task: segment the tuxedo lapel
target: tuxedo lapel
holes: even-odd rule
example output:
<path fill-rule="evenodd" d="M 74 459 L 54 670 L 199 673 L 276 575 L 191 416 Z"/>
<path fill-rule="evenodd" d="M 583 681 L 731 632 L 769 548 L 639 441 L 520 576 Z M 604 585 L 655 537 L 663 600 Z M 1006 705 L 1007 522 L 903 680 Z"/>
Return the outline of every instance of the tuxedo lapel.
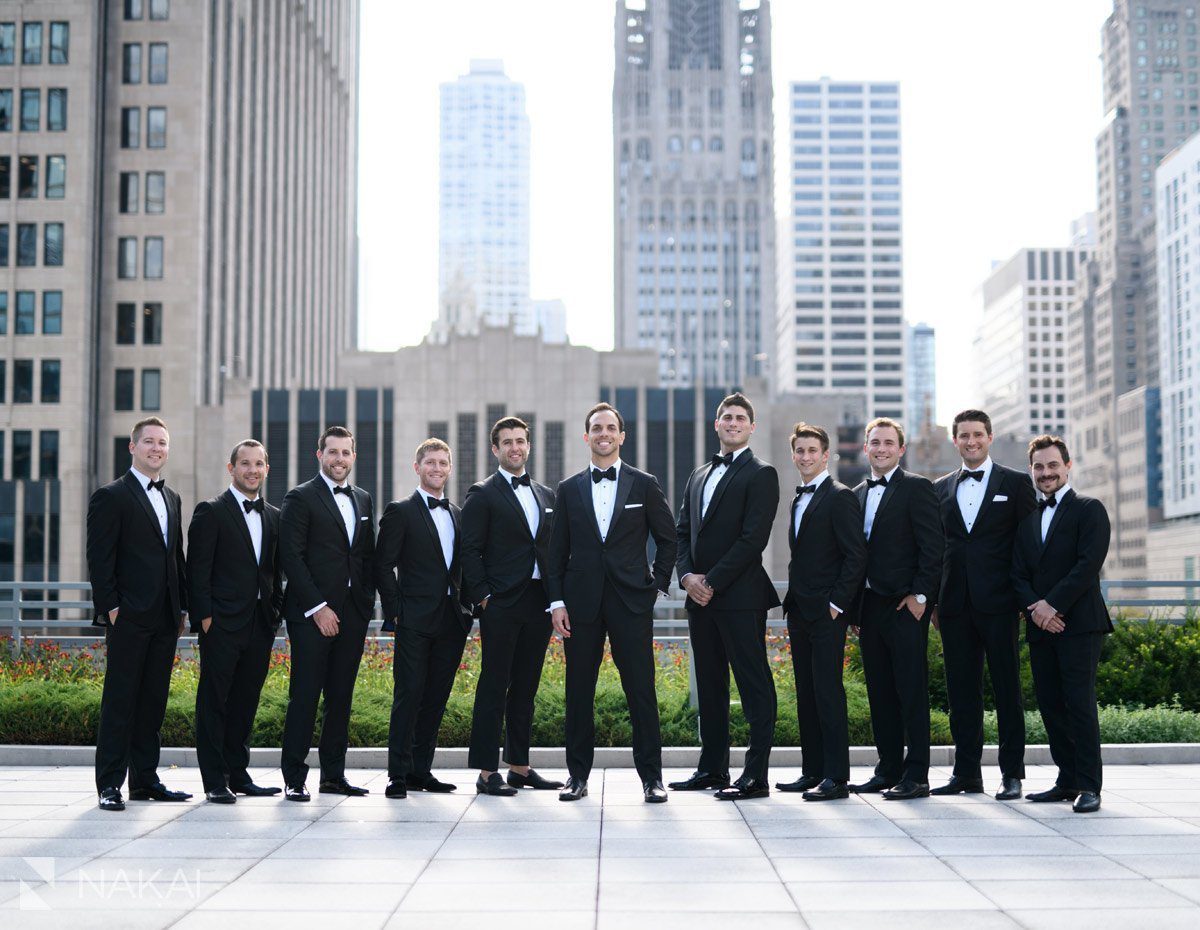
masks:
<path fill-rule="evenodd" d="M 221 496 L 222 502 L 226 508 L 227 512 L 237 527 L 238 534 L 245 544 L 252 559 L 254 559 L 254 552 L 252 538 L 245 520 L 244 511 L 231 491 L 227 489 Z M 263 519 L 264 531 L 263 550 L 265 551 L 266 535 L 265 526 L 266 522 L 264 510 Z"/>
<path fill-rule="evenodd" d="M 264 509 L 262 515 L 262 530 L 261 553 L 259 561 L 259 565 L 264 567 L 268 566 L 270 549 L 276 529 L 273 523 L 273 518 L 268 505 L 264 504 Z"/>
<path fill-rule="evenodd" d="M 825 504 L 830 494 L 833 479 L 829 476 L 812 495 L 813 499 L 808 503 L 803 513 L 796 537 L 797 545 L 809 525 L 810 526 L 815 515 Z"/>
<path fill-rule="evenodd" d="M 999 466 L 993 463 L 993 464 L 980 506 L 978 513 L 974 522 L 974 527 L 978 528 L 981 524 L 993 498 L 998 492 L 1003 480 L 1003 475 Z"/>
<path fill-rule="evenodd" d="M 414 491 L 411 498 L 418 509 L 435 545 L 437 553 L 442 554 L 441 540 L 431 511 L 425 498 L 420 491 Z"/>
<path fill-rule="evenodd" d="M 738 455 L 728 467 L 715 488 L 707 510 L 702 520 L 701 525 L 707 522 L 711 514 L 715 512 L 723 495 L 737 473 L 754 454 L 748 449 L 743 453 Z"/>
<path fill-rule="evenodd" d="M 957 500 L 957 474 L 952 474 L 947 480 L 942 492 L 944 504 L 944 509 L 950 513 L 950 518 L 964 534 L 968 533 Z M 997 472 L 993 468 L 993 475 Z"/>
<path fill-rule="evenodd" d="M 1075 494 L 1072 489 L 1056 506 L 1051 520 L 1046 532 L 1045 540 L 1042 544 L 1043 550 L 1049 542 L 1055 530 L 1063 518 L 1064 512 L 1073 505 L 1075 498 Z M 1040 535 L 1040 519 L 1039 521 L 1039 537 Z"/>
<path fill-rule="evenodd" d="M 507 500 L 514 510 L 527 536 L 533 540 L 533 534 L 529 528 L 527 516 L 511 484 L 511 480 L 507 472 L 498 472 L 493 475 L 493 480 L 501 496 Z M 535 491 L 534 496 L 537 502 L 537 496 Z"/>
<path fill-rule="evenodd" d="M 794 497 L 789 510 L 788 536 L 790 546 L 794 548 L 798 538 L 795 529 L 795 520 L 796 512 L 801 495 L 797 494 Z"/>
<path fill-rule="evenodd" d="M 609 526 L 609 535 L 612 535 L 614 529 L 624 510 L 624 506 L 627 501 L 634 481 L 634 477 L 627 467 L 623 466 L 619 471 L 613 511 Z"/>
<path fill-rule="evenodd" d="M 603 542 L 595 512 L 595 508 L 592 499 L 590 487 L 591 480 L 589 467 L 577 475 L 574 484 L 578 496 L 579 506 L 585 515 L 585 518 L 595 534 L 598 541 Z"/>
<path fill-rule="evenodd" d="M 146 490 L 141 486 L 140 482 L 132 473 L 127 471 L 124 477 L 124 481 L 129 491 L 150 522 L 154 536 L 160 544 L 166 547 L 166 542 L 158 518 L 150 501 Z M 170 531 L 170 515 L 168 506 L 168 536 Z"/>
<path fill-rule="evenodd" d="M 893 474 L 885 487 L 874 516 L 872 532 L 874 532 L 874 528 L 887 505 L 897 492 L 897 488 L 903 479 L 905 472 L 898 468 Z"/>
<path fill-rule="evenodd" d="M 344 521 L 331 490 L 322 477 L 318 476 L 311 482 L 314 491 L 324 504 L 326 509 L 333 520 L 348 548 L 351 546 L 351 540 L 347 534 Z"/>

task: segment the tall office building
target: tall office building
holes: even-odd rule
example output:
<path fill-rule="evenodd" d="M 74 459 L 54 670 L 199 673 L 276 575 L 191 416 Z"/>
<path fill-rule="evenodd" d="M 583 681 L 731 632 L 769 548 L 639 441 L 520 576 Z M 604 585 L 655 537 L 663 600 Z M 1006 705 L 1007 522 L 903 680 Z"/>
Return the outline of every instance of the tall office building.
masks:
<path fill-rule="evenodd" d="M 615 347 L 655 349 L 659 357 L 659 377 L 664 386 L 741 384 L 748 378 L 766 373 L 775 289 L 775 225 L 773 207 L 773 142 L 770 7 L 768 0 L 617 0 L 614 107 Z"/>
<path fill-rule="evenodd" d="M 135 420 L 155 413 L 169 423 L 172 449 L 166 477 L 189 505 L 223 485 L 221 407 L 231 390 L 244 401 L 246 386 L 280 388 L 330 384 L 354 335 L 358 3 L 129 0 L 107 3 L 61 0 L 53 4 L 6 4 L 0 10 L 0 132 L 8 141 L 0 161 L 0 338 L 8 344 L 0 363 L 3 467 L 0 473 L 0 579 L 49 580 L 84 577 L 84 518 L 91 489 L 129 467 L 129 429 Z M 272 473 L 272 483 L 284 487 L 289 476 Z"/>
<path fill-rule="evenodd" d="M 973 353 L 978 403 L 991 417 L 994 434 L 1026 440 L 1043 433 L 1063 435 L 1067 429 L 1066 364 L 1066 316 L 1074 298 L 1077 273 L 1088 262 L 1088 251 L 1081 248 L 1023 249 L 995 267 L 982 286 L 982 315 L 974 343 Z"/>
<path fill-rule="evenodd" d="M 871 414 L 903 418 L 906 414 L 905 325 L 902 302 L 901 158 L 899 85 L 891 83 L 822 80 L 791 84 L 789 104 L 790 177 L 785 242 L 781 243 L 781 300 L 776 321 L 776 381 L 780 390 L 865 389 Z"/>
<path fill-rule="evenodd" d="M 444 301 L 450 292 L 460 297 L 465 288 L 473 298 L 473 315 L 461 314 L 452 320 L 441 318 L 434 332 L 452 328 L 461 333 L 477 332 L 480 325 L 514 325 L 520 334 L 535 334 L 536 323 L 530 298 L 530 126 L 525 108 L 525 86 L 506 77 L 500 60 L 471 60 L 468 74 L 441 85 L 439 215 L 440 219 L 439 291 Z"/>
<path fill-rule="evenodd" d="M 909 387 L 905 425 L 914 435 L 933 427 L 936 423 L 937 385 L 936 352 L 936 333 L 934 327 L 923 322 L 908 325 L 906 329 L 907 346 L 906 351 L 907 378 Z"/>

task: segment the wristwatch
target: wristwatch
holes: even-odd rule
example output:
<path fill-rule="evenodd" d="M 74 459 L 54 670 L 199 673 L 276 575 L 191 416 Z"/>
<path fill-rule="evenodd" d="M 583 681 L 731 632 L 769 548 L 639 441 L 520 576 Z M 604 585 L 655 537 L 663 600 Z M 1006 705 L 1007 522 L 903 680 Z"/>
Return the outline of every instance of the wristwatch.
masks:
<path fill-rule="evenodd" d="M 927 597 L 923 594 L 916 594 L 916 600 L 919 605 L 925 605 L 927 601 Z"/>

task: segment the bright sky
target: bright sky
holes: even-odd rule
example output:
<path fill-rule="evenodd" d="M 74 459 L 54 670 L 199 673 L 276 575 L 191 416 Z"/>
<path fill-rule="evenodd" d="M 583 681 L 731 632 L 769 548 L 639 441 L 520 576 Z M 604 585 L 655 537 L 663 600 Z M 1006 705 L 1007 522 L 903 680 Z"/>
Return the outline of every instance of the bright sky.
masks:
<path fill-rule="evenodd" d="M 937 327 L 939 420 L 979 401 L 952 390 L 951 385 L 971 383 L 971 345 L 979 304 L 978 288 L 992 266 L 1020 248 L 1066 245 L 1071 220 L 1096 206 L 1094 140 L 1101 121 L 1100 31 L 1113 0 L 966 2 L 962 0 L 777 0 L 772 4 L 777 163 L 785 171 L 788 83 L 825 76 L 846 80 L 898 80 L 901 84 L 903 164 L 905 314 Z M 509 76 L 525 84 L 532 131 L 531 176 L 532 297 L 564 299 L 572 342 L 612 348 L 612 106 L 614 0 L 440 0 L 435 4 L 363 0 L 361 27 L 359 210 L 361 346 L 382 350 L 420 342 L 437 312 L 438 85 L 467 72 L 470 58 L 502 58 Z"/>

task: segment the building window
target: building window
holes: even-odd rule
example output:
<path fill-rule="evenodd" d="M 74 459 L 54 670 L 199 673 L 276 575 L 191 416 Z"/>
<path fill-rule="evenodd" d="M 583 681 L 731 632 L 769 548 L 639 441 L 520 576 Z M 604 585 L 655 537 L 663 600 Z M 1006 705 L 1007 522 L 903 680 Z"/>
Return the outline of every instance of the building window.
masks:
<path fill-rule="evenodd" d="M 141 63 L 142 47 L 140 43 L 125 43 L 122 50 L 122 83 L 128 85 L 141 84 Z"/>
<path fill-rule="evenodd" d="M 134 369 L 115 369 L 115 384 L 114 409 L 118 411 L 130 411 L 134 409 Z"/>
<path fill-rule="evenodd" d="M 50 88 L 47 92 L 47 131 L 67 131 L 67 90 L 62 88 Z"/>
<path fill-rule="evenodd" d="M 44 224 L 44 243 L 43 262 L 46 267 L 59 267 L 63 265 L 64 245 L 64 224 L 60 222 Z"/>
<path fill-rule="evenodd" d="M 147 148 L 156 149 L 165 148 L 167 143 L 167 112 L 165 107 L 148 107 L 147 112 Z"/>
<path fill-rule="evenodd" d="M 37 65 L 42 63 L 42 36 L 43 30 L 41 22 L 25 22 L 22 28 L 22 64 L 29 65 Z"/>
<path fill-rule="evenodd" d="M 162 214 L 165 210 L 165 172 L 146 172 L 146 192 L 145 213 L 150 214 Z"/>
<path fill-rule="evenodd" d="M 144 245 L 144 278 L 149 279 L 161 279 L 163 275 L 163 237 L 146 237 Z"/>
<path fill-rule="evenodd" d="M 50 199 L 63 199 L 65 195 L 66 157 L 62 155 L 48 155 L 46 159 L 45 190 L 45 198 Z"/>
<path fill-rule="evenodd" d="M 124 19 L 127 21 L 134 21 L 143 19 L 143 0 L 124 0 Z"/>
<path fill-rule="evenodd" d="M 11 156 L 0 156 L 0 199 L 9 199 L 11 195 Z"/>
<path fill-rule="evenodd" d="M 15 58 L 15 24 L 11 22 L 0 23 L 0 65 L 10 65 L 14 64 Z"/>
<path fill-rule="evenodd" d="M 138 212 L 139 196 L 139 177 L 137 172 L 121 172 L 119 183 L 119 212 L 123 214 L 133 214 Z"/>
<path fill-rule="evenodd" d="M 0 268 L 8 267 L 9 263 L 9 224 L 0 224 Z"/>
<path fill-rule="evenodd" d="M 28 359 L 18 359 L 14 361 L 13 402 L 19 404 L 25 404 L 32 403 L 33 393 L 33 361 Z"/>
<path fill-rule="evenodd" d="M 140 147 L 140 110 L 136 107 L 122 108 L 121 123 L 121 147 L 125 149 L 135 149 Z"/>
<path fill-rule="evenodd" d="M 13 430 L 12 475 L 14 479 L 31 479 L 32 451 L 32 432 L 28 430 Z"/>
<path fill-rule="evenodd" d="M 38 193 L 38 181 L 37 177 L 38 167 L 38 157 L 25 155 L 18 158 L 18 197 L 22 199 L 36 198 Z"/>
<path fill-rule="evenodd" d="M 8 291 L 0 291 L 0 335 L 7 334 L 8 328 Z M 0 403 L 4 402 L 0 396 Z M 4 379 L 0 377 L 0 383 Z"/>
<path fill-rule="evenodd" d="M 49 64 L 67 64 L 69 59 L 69 23 L 60 21 L 50 23 Z"/>
<path fill-rule="evenodd" d="M 150 20 L 164 21 L 169 19 L 169 0 L 150 0 L 149 4 Z"/>
<path fill-rule="evenodd" d="M 62 335 L 62 292 L 58 290 L 43 291 L 42 299 L 43 303 L 42 324 L 42 333 L 48 335 Z"/>
<path fill-rule="evenodd" d="M 0 404 L 6 403 L 6 373 L 7 361 L 0 358 Z M 0 458 L 2 458 L 3 450 L 2 446 L 4 434 L 0 433 Z M 2 467 L 0 467 L 0 474 L 2 474 Z"/>
<path fill-rule="evenodd" d="M 36 132 L 40 130 L 40 89 L 22 89 L 21 94 L 21 106 L 20 129 L 24 132 Z"/>
<path fill-rule="evenodd" d="M 42 430 L 39 435 L 40 456 L 39 467 L 39 480 L 55 479 L 59 477 L 58 471 L 59 451 L 59 434 L 57 430 Z"/>
<path fill-rule="evenodd" d="M 133 279 L 137 277 L 137 239 L 133 237 L 121 237 L 118 242 L 118 279 Z"/>
<path fill-rule="evenodd" d="M 116 342 L 120 345 L 133 345 L 136 341 L 136 305 L 132 303 L 119 303 L 117 307 L 116 324 L 117 328 L 116 335 Z"/>
<path fill-rule="evenodd" d="M 147 79 L 149 84 L 168 84 L 168 45 L 164 43 L 150 43 L 149 48 L 149 58 Z"/>
<path fill-rule="evenodd" d="M 40 399 L 41 403 L 60 403 L 61 373 L 61 361 L 57 359 L 42 359 L 41 364 L 41 378 Z"/>
<path fill-rule="evenodd" d="M 26 335 L 36 333 L 36 293 L 32 291 L 16 291 L 16 313 L 14 331 L 16 335 Z"/>
<path fill-rule="evenodd" d="M 142 327 L 142 339 L 144 345 L 157 345 L 162 343 L 162 304 L 157 302 L 143 304 Z"/>
<path fill-rule="evenodd" d="M 23 223 L 17 225 L 17 267 L 32 267 L 36 265 L 37 240 L 37 225 L 32 223 Z"/>
<path fill-rule="evenodd" d="M 156 411 L 161 409 L 161 369 L 143 369 L 142 374 L 142 400 L 141 407 L 143 411 Z"/>
<path fill-rule="evenodd" d="M 0 89 L 0 132 L 8 132 L 12 130 L 13 96 L 12 89 Z"/>

